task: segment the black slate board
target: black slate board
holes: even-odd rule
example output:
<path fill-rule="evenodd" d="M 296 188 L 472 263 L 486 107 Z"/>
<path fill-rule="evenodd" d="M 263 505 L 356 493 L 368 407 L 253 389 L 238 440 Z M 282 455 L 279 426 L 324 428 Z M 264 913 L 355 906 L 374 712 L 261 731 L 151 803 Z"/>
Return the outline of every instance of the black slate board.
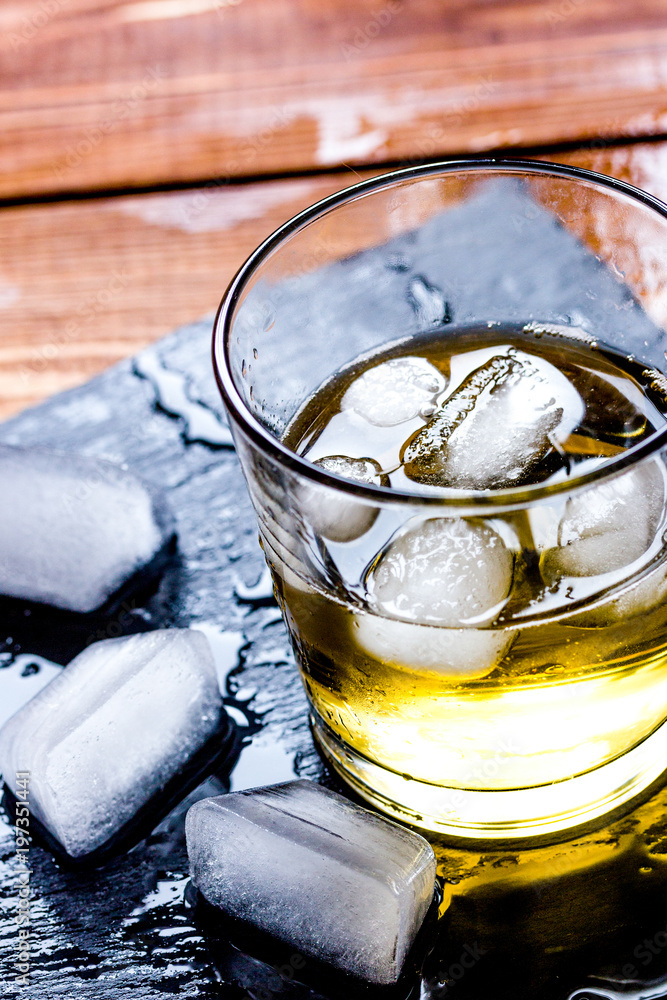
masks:
<path fill-rule="evenodd" d="M 51 669 L 26 670 L 25 654 L 42 654 L 64 664 L 93 636 L 201 623 L 230 634 L 227 701 L 246 730 L 248 745 L 234 774 L 239 787 L 300 775 L 337 786 L 317 756 L 308 728 L 306 702 L 280 616 L 265 587 L 248 592 L 264 573 L 254 519 L 236 456 L 229 446 L 210 368 L 210 318 L 176 332 L 136 360 L 123 363 L 82 387 L 59 396 L 1 426 L 0 442 L 70 449 L 128 465 L 166 492 L 177 519 L 179 550 L 155 591 L 106 620 L 72 624 L 60 617 L 46 621 L 5 608 L 0 631 L 0 704 L 11 686 L 30 694 Z M 564 845 L 526 850 L 465 850 L 436 843 L 447 902 L 425 965 L 423 985 L 414 977 L 397 992 L 428 997 L 564 997 L 595 975 L 660 983 L 667 974 L 667 947 L 657 941 L 667 925 L 667 828 L 664 790 L 623 820 Z M 17 877 L 20 868 L 10 827 L 0 824 L 0 977 L 4 996 L 46 1000 L 144 1000 L 175 995 L 200 998 L 346 996 L 348 987 L 331 980 L 311 991 L 290 981 L 289 958 L 257 957 L 227 943 L 224 930 L 207 931 L 186 905 L 187 866 L 182 823 L 189 801 L 227 789 L 225 776 L 208 780 L 135 850 L 91 875 L 64 871 L 40 846 L 31 847 L 32 939 L 30 986 L 15 985 Z M 464 217 L 436 219 L 419 234 L 398 238 L 389 253 L 367 255 L 365 275 L 384 264 L 405 273 L 405 297 L 394 306 L 423 324 L 423 307 L 410 298 L 410 281 L 418 280 L 433 288 L 465 287 L 465 275 L 455 273 L 460 249 L 455 239 L 448 254 L 435 253 L 463 224 L 478 231 L 481 248 L 486 224 L 482 203 Z M 545 214 L 541 252 L 563 255 L 565 284 L 593 275 L 631 324 L 655 345 L 659 334 L 624 287 Z M 509 313 L 524 310 L 520 318 L 557 314 L 567 298 L 563 286 L 548 287 L 505 287 Z M 526 254 L 520 234 L 510 223 L 527 205 L 518 191 L 508 199 L 507 249 Z M 319 283 L 338 295 L 360 258 L 329 268 Z M 313 293 L 313 275 L 302 279 L 304 300 Z M 653 942 L 647 963 L 642 949 L 645 938 Z M 489 280 L 498 286 L 501 276 L 489 269 Z M 16 679 L 17 661 L 27 676 Z"/>

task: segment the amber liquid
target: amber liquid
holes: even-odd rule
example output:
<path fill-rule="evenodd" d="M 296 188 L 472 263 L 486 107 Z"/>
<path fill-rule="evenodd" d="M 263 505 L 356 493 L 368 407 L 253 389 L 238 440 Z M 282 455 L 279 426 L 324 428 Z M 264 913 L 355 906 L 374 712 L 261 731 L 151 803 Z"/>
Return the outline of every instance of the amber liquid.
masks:
<path fill-rule="evenodd" d="M 526 789 L 558 783 L 555 792 L 575 776 L 591 772 L 641 744 L 667 719 L 667 566 L 662 535 L 665 529 L 663 468 L 658 459 L 649 472 L 651 515 L 643 511 L 645 484 L 642 479 L 617 506 L 592 529 L 570 514 L 566 498 L 479 521 L 500 537 L 511 564 L 511 583 L 500 605 L 478 623 L 411 614 L 398 597 L 391 611 L 373 592 L 373 576 L 389 546 L 375 522 L 354 538 L 330 529 L 323 540 L 333 560 L 360 567 L 358 579 L 348 578 L 346 594 L 307 582 L 273 561 L 278 591 L 316 717 L 342 746 L 407 781 L 454 790 L 489 791 Z M 659 374 L 589 343 L 513 328 L 485 328 L 405 343 L 344 369 L 313 396 L 288 428 L 285 441 L 294 450 L 318 463 L 334 455 L 371 460 L 376 484 L 433 494 L 449 488 L 469 489 L 559 483 L 636 445 L 665 423 Z M 497 426 L 498 446 L 489 440 L 490 455 L 523 432 L 506 423 L 508 408 L 474 413 L 480 384 L 494 407 L 493 364 L 510 349 L 552 367 L 565 378 L 579 400 L 570 421 L 542 432 L 535 463 L 509 469 L 509 481 L 483 461 L 465 463 L 465 451 L 452 445 L 449 465 L 441 459 L 455 437 L 436 423 L 449 399 L 455 429 L 471 419 L 485 419 L 483 439 Z M 443 377 L 431 380 L 432 398 L 403 421 L 379 426 L 345 403 L 346 393 L 366 373 L 392 358 L 422 358 Z M 599 549 L 607 566 L 581 569 L 575 560 L 595 558 L 596 548 L 566 548 L 573 527 L 584 532 L 608 531 Z M 649 525 L 645 544 L 632 534 L 633 519 Z M 432 826 L 416 806 L 407 815 Z M 416 379 L 429 390 L 428 377 Z"/>

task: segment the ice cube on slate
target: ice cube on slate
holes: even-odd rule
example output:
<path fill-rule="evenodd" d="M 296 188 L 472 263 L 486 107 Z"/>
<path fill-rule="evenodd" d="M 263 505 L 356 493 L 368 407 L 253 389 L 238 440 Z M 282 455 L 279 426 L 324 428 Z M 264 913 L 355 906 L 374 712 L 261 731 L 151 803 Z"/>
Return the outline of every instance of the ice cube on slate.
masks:
<path fill-rule="evenodd" d="M 185 629 L 169 629 L 98 642 L 88 647 L 0 730 L 0 768 L 6 784 L 16 794 L 16 772 L 30 772 L 30 810 L 72 858 L 79 859 L 104 846 L 178 772 L 219 728 L 224 715 L 213 656 L 207 639 L 201 632 Z"/>
<path fill-rule="evenodd" d="M 407 623 L 372 614 L 356 614 L 352 624 L 354 641 L 370 655 L 384 663 L 438 674 L 453 681 L 483 677 L 492 671 L 508 650 L 515 635 L 507 629 L 448 628 Z"/>
<path fill-rule="evenodd" d="M 193 881 L 207 901 L 279 938 L 302 953 L 330 963 L 349 974 L 380 984 L 395 983 L 433 897 L 436 867 L 434 854 L 426 839 L 313 783 L 301 780 L 203 800 L 190 807 L 186 822 L 187 845 Z"/>
<path fill-rule="evenodd" d="M 72 454 L 63 454 L 39 448 L 20 448 L 0 444 L 0 481 L 2 485 L 2 516 L 0 520 L 0 594 L 47 604 L 77 612 L 90 612 L 106 602 L 118 588 L 157 557 L 173 534 L 173 522 L 162 501 L 132 474 L 108 462 Z"/>
<path fill-rule="evenodd" d="M 422 357 L 398 357 L 384 362 L 363 372 L 347 389 L 340 402 L 340 410 L 353 410 L 370 423 L 379 426 L 392 426 L 416 417 L 424 405 L 430 403 L 446 386 L 446 379 L 432 364 Z"/>
<path fill-rule="evenodd" d="M 558 529 L 558 546 L 547 551 L 542 557 L 541 568 L 545 578 L 549 583 L 565 576 L 578 577 L 593 576 L 622 569 L 642 556 L 650 547 L 663 517 L 665 506 L 665 477 L 662 465 L 654 460 L 628 471 L 609 481 L 575 494 L 569 499 Z"/>
<path fill-rule="evenodd" d="M 481 624 L 495 616 L 499 606 L 509 594 L 513 575 L 513 556 L 499 535 L 485 523 L 470 519 L 431 518 L 398 533 L 375 559 L 366 580 L 370 604 L 386 616 L 455 628 L 468 624 Z"/>
<path fill-rule="evenodd" d="M 529 355 L 513 347 L 506 347 L 469 375 L 441 405 L 427 425 L 412 436 L 406 443 L 401 457 L 407 477 L 417 482 L 463 489 L 486 489 L 510 487 L 531 478 L 540 480 L 553 471 L 546 459 L 550 456 L 558 458 L 557 445 L 566 439 L 583 418 L 585 407 L 577 390 L 557 368 L 538 356 Z"/>
<path fill-rule="evenodd" d="M 371 528 L 378 514 L 378 507 L 352 499 L 319 484 L 307 484 L 300 489 L 300 500 L 304 514 L 317 533 L 333 542 L 348 542 L 358 538 Z M 351 458 L 339 454 L 318 459 L 314 464 L 326 471 L 362 483 L 382 484 L 381 467 L 371 458 Z"/>

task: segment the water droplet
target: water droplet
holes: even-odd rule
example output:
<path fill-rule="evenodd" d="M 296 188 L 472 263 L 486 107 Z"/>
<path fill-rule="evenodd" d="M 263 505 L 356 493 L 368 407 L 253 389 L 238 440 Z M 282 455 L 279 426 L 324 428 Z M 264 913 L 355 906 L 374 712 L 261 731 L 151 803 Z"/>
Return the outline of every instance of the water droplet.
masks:
<path fill-rule="evenodd" d="M 244 360 L 243 358 L 241 367 L 242 375 L 245 378 L 247 375 L 247 366 L 245 358 Z"/>
<path fill-rule="evenodd" d="M 257 348 L 253 348 L 253 356 L 255 360 L 258 358 L 258 352 Z"/>
<path fill-rule="evenodd" d="M 647 874 L 652 872 L 652 867 L 648 866 L 643 866 L 645 867 L 640 867 L 639 872 L 643 874 Z"/>
<path fill-rule="evenodd" d="M 415 312 L 420 323 L 427 326 L 438 324 L 445 324 L 451 322 L 452 316 L 450 307 L 441 289 L 427 281 L 423 276 L 417 275 L 410 280 L 408 288 L 408 299 Z"/>
<path fill-rule="evenodd" d="M 399 272 L 407 272 L 410 268 L 410 262 L 404 255 L 397 253 L 389 254 L 385 262 L 385 266 L 389 269 Z"/>
<path fill-rule="evenodd" d="M 25 678 L 34 675 L 38 673 L 40 668 L 38 663 L 30 662 L 25 665 L 20 675 Z"/>

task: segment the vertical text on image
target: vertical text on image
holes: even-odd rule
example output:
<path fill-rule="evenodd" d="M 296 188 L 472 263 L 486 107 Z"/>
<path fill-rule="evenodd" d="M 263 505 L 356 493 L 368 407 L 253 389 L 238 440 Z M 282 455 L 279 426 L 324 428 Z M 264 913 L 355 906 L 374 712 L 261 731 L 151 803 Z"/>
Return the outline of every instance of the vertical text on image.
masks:
<path fill-rule="evenodd" d="M 15 981 L 18 985 L 25 986 L 29 985 L 31 935 L 30 926 L 30 880 L 31 872 L 29 856 L 30 848 L 30 811 L 29 800 L 30 772 L 17 770 L 15 778 L 15 809 L 14 824 L 16 843 L 16 854 L 18 861 L 16 872 L 16 891 L 17 905 L 15 921 L 17 932 L 14 967 L 16 971 Z"/>

